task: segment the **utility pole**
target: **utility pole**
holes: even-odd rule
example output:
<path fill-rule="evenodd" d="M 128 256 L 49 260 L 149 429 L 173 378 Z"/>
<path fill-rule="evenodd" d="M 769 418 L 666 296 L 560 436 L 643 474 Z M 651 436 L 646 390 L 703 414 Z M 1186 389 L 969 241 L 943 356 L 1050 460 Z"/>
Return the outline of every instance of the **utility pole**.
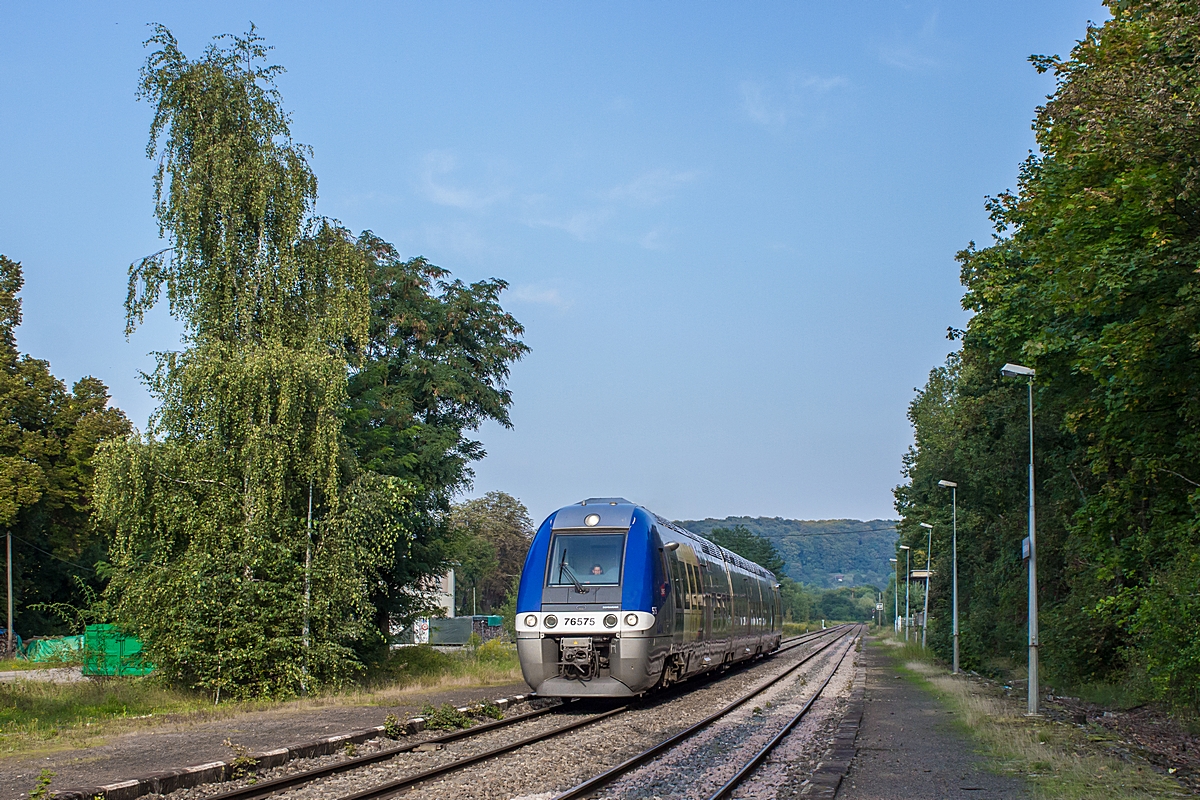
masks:
<path fill-rule="evenodd" d="M 311 586 L 312 523 L 313 481 L 310 477 L 308 499 L 307 522 L 307 538 L 305 560 L 304 589 L 304 610 L 302 642 L 305 660 L 304 670 L 307 675 L 310 646 L 310 620 Z"/>
<path fill-rule="evenodd" d="M 931 572 L 931 540 L 933 525 L 926 523 L 920 523 L 921 527 L 926 528 L 928 537 L 927 552 L 927 561 L 925 575 L 926 586 L 925 586 L 921 644 L 923 649 L 926 647 L 927 638 L 928 616 L 928 608 L 929 592 Z"/>
<path fill-rule="evenodd" d="M 15 644 L 13 626 L 13 588 L 12 573 L 13 569 L 12 562 L 12 537 L 11 528 L 7 531 L 6 539 L 7 543 L 7 627 L 6 631 L 7 645 L 7 657 L 11 658 L 15 656 Z"/>

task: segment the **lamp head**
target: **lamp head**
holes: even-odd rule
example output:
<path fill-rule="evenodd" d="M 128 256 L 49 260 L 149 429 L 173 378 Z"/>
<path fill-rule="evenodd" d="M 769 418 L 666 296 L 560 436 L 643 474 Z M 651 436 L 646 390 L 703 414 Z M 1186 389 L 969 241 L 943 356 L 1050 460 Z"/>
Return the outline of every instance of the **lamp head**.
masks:
<path fill-rule="evenodd" d="M 907 550 L 911 549 L 910 546 L 904 545 L 900 545 L 900 549 Z"/>
<path fill-rule="evenodd" d="M 891 558 L 888 560 L 892 563 L 897 563 L 898 559 L 896 558 Z"/>
<path fill-rule="evenodd" d="M 933 525 L 923 522 L 919 525 L 924 528 L 931 529 L 933 528 Z"/>
<path fill-rule="evenodd" d="M 952 481 L 944 480 L 940 480 L 937 485 L 948 488 L 957 488 L 957 483 Z"/>
<path fill-rule="evenodd" d="M 1026 377 L 1031 378 L 1035 377 L 1036 372 L 1033 368 L 1011 363 L 1006 363 L 1001 369 L 1001 375 L 1007 377 Z"/>

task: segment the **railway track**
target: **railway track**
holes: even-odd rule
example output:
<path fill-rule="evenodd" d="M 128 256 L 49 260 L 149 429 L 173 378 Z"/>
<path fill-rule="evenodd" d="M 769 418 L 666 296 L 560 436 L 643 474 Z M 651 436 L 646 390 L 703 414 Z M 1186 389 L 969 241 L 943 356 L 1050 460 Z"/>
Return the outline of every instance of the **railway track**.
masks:
<path fill-rule="evenodd" d="M 378 752 L 248 785 L 207 796 L 207 800 L 251 800 L 304 787 L 324 779 L 383 763 L 403 754 L 475 737 L 552 714 L 580 710 L 587 707 L 580 701 L 572 701 L 459 731 L 454 731 L 413 743 L 385 749 Z M 473 765 L 617 716 L 640 704 L 636 701 L 603 711 L 469 755 L 343 796 L 338 800 L 370 800 L 389 796 Z M 797 648 L 825 639 L 829 640 L 799 663 L 785 671 L 776 681 L 793 672 L 799 666 L 826 649 L 843 635 L 846 625 L 785 640 L 772 658 Z M 667 702 L 697 688 L 701 681 L 693 680 L 654 695 L 651 700 L 658 703 Z M 722 673 L 714 672 L 710 682 Z"/>
<path fill-rule="evenodd" d="M 576 800 L 593 796 L 603 787 L 629 774 L 695 736 L 730 714 L 798 670 L 802 666 L 839 642 L 847 642 L 829 674 L 796 715 L 727 782 L 708 800 L 724 800 L 730 796 L 735 788 L 754 772 L 770 753 L 809 711 L 837 672 L 842 662 L 853 647 L 860 631 L 859 626 L 853 626 L 782 673 L 755 686 L 752 690 L 705 718 L 674 735 L 657 743 L 610 769 L 556 795 L 553 800 Z"/>

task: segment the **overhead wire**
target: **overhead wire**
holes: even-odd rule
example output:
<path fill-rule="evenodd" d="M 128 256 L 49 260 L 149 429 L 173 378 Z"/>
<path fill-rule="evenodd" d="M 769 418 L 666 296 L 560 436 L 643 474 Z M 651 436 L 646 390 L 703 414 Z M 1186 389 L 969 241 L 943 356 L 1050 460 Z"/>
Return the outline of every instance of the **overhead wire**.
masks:
<path fill-rule="evenodd" d="M 76 568 L 90 572 L 94 574 L 96 570 L 92 567 L 88 567 L 77 564 L 54 554 L 12 533 L 13 539 L 21 542 L 35 550 Z"/>

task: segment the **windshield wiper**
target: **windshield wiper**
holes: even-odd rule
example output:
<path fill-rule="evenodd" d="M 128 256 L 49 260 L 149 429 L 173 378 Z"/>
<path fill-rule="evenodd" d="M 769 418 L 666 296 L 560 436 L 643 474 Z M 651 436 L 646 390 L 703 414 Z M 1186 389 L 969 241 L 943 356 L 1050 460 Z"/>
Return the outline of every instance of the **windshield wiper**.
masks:
<path fill-rule="evenodd" d="M 566 562 L 567 556 L 566 550 L 564 549 L 562 558 L 560 564 L 560 583 L 564 570 L 573 583 L 578 594 L 586 594 L 587 590 L 577 578 Z"/>

